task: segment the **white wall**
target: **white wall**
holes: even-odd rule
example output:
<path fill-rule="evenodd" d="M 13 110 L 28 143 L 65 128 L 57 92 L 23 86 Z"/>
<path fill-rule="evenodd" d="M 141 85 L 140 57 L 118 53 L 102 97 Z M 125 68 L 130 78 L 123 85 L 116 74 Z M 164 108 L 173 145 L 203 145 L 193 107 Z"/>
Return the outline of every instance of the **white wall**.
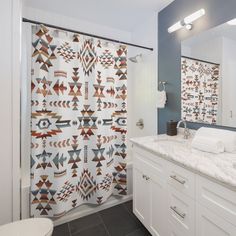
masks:
<path fill-rule="evenodd" d="M 19 162 L 20 158 L 19 153 L 19 104 L 19 96 L 20 92 L 19 85 L 19 71 L 20 29 L 20 1 L 16 0 L 0 0 L 0 7 L 1 11 L 0 18 L 0 27 L 2 31 L 0 47 L 1 55 L 0 59 L 1 75 L 1 81 L 0 104 L 1 109 L 0 124 L 0 159 L 1 163 L 0 168 L 0 187 L 1 191 L 0 198 L 0 225 L 10 222 L 18 217 L 16 213 L 17 210 L 19 214 Z M 16 201 L 14 197 L 18 198 Z"/>
<path fill-rule="evenodd" d="M 131 97 L 130 105 L 131 115 L 130 119 L 131 121 L 130 137 L 140 136 L 157 135 L 157 109 L 156 105 L 157 93 L 157 47 L 158 21 L 157 13 L 153 12 L 148 19 L 137 25 L 135 29 L 132 32 L 132 42 L 137 44 L 144 45 L 148 47 L 154 48 L 154 51 L 143 50 L 139 48 L 130 48 L 130 55 L 133 56 L 142 53 L 142 61 L 136 64 L 134 63 L 130 63 L 129 66 L 132 73 L 130 77 L 130 87 L 129 94 Z M 136 125 L 136 123 L 141 117 L 144 121 L 144 129 L 139 129 Z"/>
<path fill-rule="evenodd" d="M 123 41 L 129 41 L 131 40 L 131 36 L 130 32 L 117 29 L 97 24 L 75 18 L 73 18 L 56 14 L 57 13 L 43 11 L 41 10 L 28 7 L 24 6 L 26 7 L 23 7 L 23 17 L 33 20 L 39 21 L 53 25 L 59 26 L 67 28 L 97 35 L 99 35 L 110 38 L 114 38 Z"/>
<path fill-rule="evenodd" d="M 0 23 L 2 32 L 1 37 L 0 50 L 2 54 L 0 58 L 1 72 L 1 82 L 0 105 L 1 109 L 0 124 L 0 154 L 1 160 L 0 171 L 1 175 L 0 182 L 1 191 L 0 200 L 0 207 L 1 211 L 0 218 L 0 224 L 8 222 L 12 220 L 12 155 L 12 131 L 11 125 L 12 113 L 11 109 L 12 97 L 11 88 L 12 84 L 11 49 L 11 40 L 12 36 L 11 27 L 12 20 L 11 16 L 12 10 L 12 5 L 11 1 L 6 0 L 0 2 L 0 7 L 1 11 L 0 18 Z M 10 24 L 6 24 L 7 21 Z"/>
<path fill-rule="evenodd" d="M 210 40 L 198 43 L 195 44 L 189 47 L 184 46 L 183 48 L 182 46 L 182 54 L 183 56 L 187 56 L 203 60 L 208 61 L 214 63 L 219 63 L 220 65 L 222 58 L 222 39 L 223 38 L 219 37 Z"/>

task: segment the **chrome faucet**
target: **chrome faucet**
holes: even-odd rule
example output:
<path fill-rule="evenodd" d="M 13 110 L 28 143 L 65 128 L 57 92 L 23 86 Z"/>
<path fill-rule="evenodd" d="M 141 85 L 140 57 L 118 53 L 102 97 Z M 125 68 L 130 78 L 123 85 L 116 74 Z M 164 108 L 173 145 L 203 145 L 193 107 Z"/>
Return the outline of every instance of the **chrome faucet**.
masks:
<path fill-rule="evenodd" d="M 184 127 L 184 139 L 188 139 L 190 135 L 189 129 L 187 128 L 187 124 L 185 120 L 184 121 L 183 119 L 179 121 L 176 127 L 178 130 L 180 127 L 181 123 L 183 123 Z"/>

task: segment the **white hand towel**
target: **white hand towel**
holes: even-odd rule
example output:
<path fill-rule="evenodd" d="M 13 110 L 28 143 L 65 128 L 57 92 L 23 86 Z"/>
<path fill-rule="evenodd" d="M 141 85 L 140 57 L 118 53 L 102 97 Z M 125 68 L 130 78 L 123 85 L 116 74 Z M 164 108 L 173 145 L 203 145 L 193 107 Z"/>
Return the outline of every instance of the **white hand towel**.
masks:
<path fill-rule="evenodd" d="M 157 108 L 164 108 L 166 103 L 167 98 L 166 93 L 166 91 L 162 90 L 164 91 L 157 91 Z"/>
<path fill-rule="evenodd" d="M 198 129 L 195 135 L 196 136 L 201 136 L 218 139 L 222 141 L 226 152 L 234 152 L 236 149 L 236 132 L 220 129 L 219 129 L 203 127 L 199 129 Z"/>
<path fill-rule="evenodd" d="M 223 142 L 220 140 L 215 138 L 203 136 L 198 135 L 193 138 L 191 146 L 196 149 L 202 151 L 211 153 L 215 153 L 216 154 L 224 152 L 225 149 L 224 146 Z"/>

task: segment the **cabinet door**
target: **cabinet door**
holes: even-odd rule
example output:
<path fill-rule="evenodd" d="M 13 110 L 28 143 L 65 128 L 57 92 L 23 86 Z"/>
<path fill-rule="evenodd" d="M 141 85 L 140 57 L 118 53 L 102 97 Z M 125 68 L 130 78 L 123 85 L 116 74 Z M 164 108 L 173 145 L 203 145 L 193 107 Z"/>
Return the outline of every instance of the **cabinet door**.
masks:
<path fill-rule="evenodd" d="M 167 207 L 166 209 L 167 201 L 167 194 L 166 185 L 164 181 L 157 176 L 151 176 L 150 181 L 149 179 L 150 189 L 150 207 L 149 205 L 150 213 L 150 230 L 153 236 L 162 236 L 166 235 L 166 230 L 167 226 L 166 222 L 167 216 L 166 218 Z"/>
<path fill-rule="evenodd" d="M 148 220 L 149 204 L 149 195 L 150 197 L 149 190 L 149 185 L 143 173 L 143 172 L 136 168 L 134 168 L 133 173 L 133 209 L 134 213 L 142 223 L 146 226 L 147 226 L 149 219 Z"/>
<path fill-rule="evenodd" d="M 199 236 L 235 236 L 236 234 L 236 227 L 224 220 L 220 215 L 216 215 L 206 208 L 198 204 L 197 203 L 196 212 L 197 210 L 196 223 L 196 235 Z"/>

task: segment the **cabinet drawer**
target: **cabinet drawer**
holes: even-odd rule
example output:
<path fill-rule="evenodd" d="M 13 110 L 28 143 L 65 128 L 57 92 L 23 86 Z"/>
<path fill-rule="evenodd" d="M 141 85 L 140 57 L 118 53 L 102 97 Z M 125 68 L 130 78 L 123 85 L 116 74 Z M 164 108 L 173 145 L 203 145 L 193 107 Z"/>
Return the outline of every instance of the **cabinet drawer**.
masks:
<path fill-rule="evenodd" d="M 204 207 L 199 204 L 198 204 L 196 208 L 196 235 L 199 236 L 235 236 L 236 234 L 236 227 L 231 224 L 223 219 L 220 214 L 215 214 L 211 211 Z"/>
<path fill-rule="evenodd" d="M 164 180 L 166 174 L 164 162 L 161 158 L 156 157 L 156 161 L 154 162 L 149 159 L 146 155 L 149 155 L 149 153 L 145 153 L 145 156 L 140 154 L 141 153 L 134 152 L 133 161 L 134 168 L 136 168 L 140 170 L 146 175 L 150 178 L 154 178 L 159 177 Z M 150 155 L 152 155 L 151 153 Z"/>
<path fill-rule="evenodd" d="M 175 188 L 169 187 L 168 190 L 168 209 L 167 207 L 168 213 L 168 221 L 171 222 L 172 226 L 175 230 L 177 232 L 183 232 L 184 235 L 193 236 L 194 236 L 195 230 L 195 202 L 189 197 L 177 191 Z"/>
<path fill-rule="evenodd" d="M 173 223 L 169 221 L 168 220 L 167 235 L 168 236 L 189 236 L 188 234 L 182 231 L 179 231 L 179 229 L 175 227 Z"/>
<path fill-rule="evenodd" d="M 213 182 L 199 176 L 197 176 L 196 183 L 197 198 L 197 202 L 198 202 L 203 205 L 207 208 L 219 215 L 224 219 L 236 226 L 236 192 L 233 191 Z"/>
<path fill-rule="evenodd" d="M 171 163 L 169 163 L 168 168 L 168 184 L 177 190 L 181 193 L 185 194 L 194 199 L 195 199 L 195 174 L 177 165 L 175 165 Z"/>

